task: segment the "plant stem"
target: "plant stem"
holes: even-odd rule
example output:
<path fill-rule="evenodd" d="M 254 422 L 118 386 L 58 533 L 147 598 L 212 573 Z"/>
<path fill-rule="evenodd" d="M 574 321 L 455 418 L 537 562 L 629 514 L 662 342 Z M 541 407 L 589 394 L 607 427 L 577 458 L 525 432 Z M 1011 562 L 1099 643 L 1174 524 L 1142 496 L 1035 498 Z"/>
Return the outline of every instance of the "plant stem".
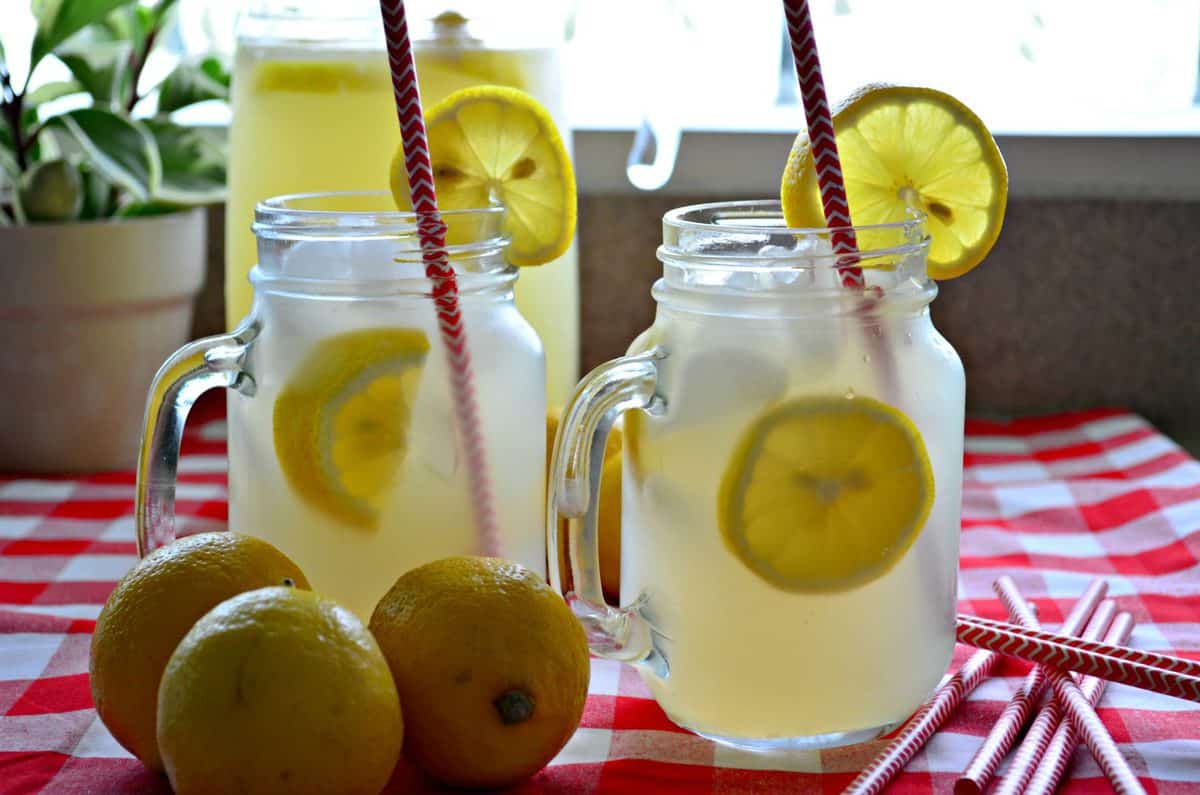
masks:
<path fill-rule="evenodd" d="M 126 112 L 131 114 L 138 103 L 144 98 L 138 91 L 138 86 L 142 72 L 145 66 L 151 51 L 155 44 L 160 31 L 156 26 L 148 31 L 144 45 L 140 52 L 135 50 L 130 57 L 130 67 L 131 73 L 129 95 L 125 108 Z"/>
<path fill-rule="evenodd" d="M 31 142 L 24 139 L 21 123 L 21 118 L 23 114 L 24 94 L 16 91 L 12 85 L 10 76 L 7 69 L 0 69 L 0 84 L 3 88 L 4 95 L 11 96 L 11 100 L 0 99 L 0 103 L 12 134 L 18 168 L 24 172 L 28 167 L 27 150 Z"/>

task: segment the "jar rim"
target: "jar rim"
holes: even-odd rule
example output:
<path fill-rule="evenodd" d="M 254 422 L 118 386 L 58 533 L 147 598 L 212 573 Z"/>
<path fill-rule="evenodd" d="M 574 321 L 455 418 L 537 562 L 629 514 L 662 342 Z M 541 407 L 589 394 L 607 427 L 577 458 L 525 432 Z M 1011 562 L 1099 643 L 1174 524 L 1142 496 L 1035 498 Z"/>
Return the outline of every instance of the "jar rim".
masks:
<path fill-rule="evenodd" d="M 715 202 L 684 206 L 668 211 L 663 217 L 663 243 L 658 249 L 658 257 L 666 266 L 735 271 L 765 271 L 800 268 L 824 270 L 840 269 L 856 264 L 863 269 L 915 256 L 922 258 L 927 254 L 931 241 L 926 229 L 926 215 L 912 209 L 910 217 L 898 222 L 830 228 L 789 227 L 785 222 L 780 201 L 767 199 Z M 854 253 L 836 253 L 834 238 L 838 232 L 851 232 L 859 245 Z"/>
<path fill-rule="evenodd" d="M 880 232 L 895 231 L 903 234 L 910 231 L 921 232 L 928 217 L 922 211 L 910 210 L 911 217 L 899 222 L 829 227 L 789 227 L 785 224 L 773 225 L 749 223 L 729 223 L 725 218 L 783 218 L 782 203 L 775 199 L 746 200 L 712 202 L 687 205 L 669 210 L 663 217 L 663 226 L 683 230 L 718 230 L 731 233 L 761 233 L 768 227 L 773 233 L 803 236 L 826 236 L 836 233 L 873 231 Z M 702 218 L 710 218 L 713 220 L 698 220 Z"/>
<path fill-rule="evenodd" d="M 242 13 L 249 18 L 268 20 L 307 20 L 316 18 L 326 22 L 337 22 L 341 21 L 356 22 L 365 21 L 378 22 L 379 7 L 363 0 L 353 0 L 349 3 L 343 2 L 331 13 L 328 8 L 323 5 L 319 7 L 320 12 L 319 16 L 314 16 L 313 11 L 318 8 L 310 3 L 308 8 L 305 4 L 296 2 L 281 3 L 276 0 L 258 0 L 247 4 Z"/>
<path fill-rule="evenodd" d="M 287 194 L 266 199 L 256 205 L 252 231 L 259 239 L 288 239 L 293 240 L 343 238 L 411 238 L 417 235 L 421 212 L 396 210 L 391 194 L 385 191 L 337 191 Z M 509 242 L 502 230 L 506 207 L 493 200 L 488 207 L 440 210 L 440 217 L 451 227 L 469 228 L 477 233 L 467 247 L 502 246 Z M 446 248 L 452 250 L 458 247 L 452 244 Z"/>

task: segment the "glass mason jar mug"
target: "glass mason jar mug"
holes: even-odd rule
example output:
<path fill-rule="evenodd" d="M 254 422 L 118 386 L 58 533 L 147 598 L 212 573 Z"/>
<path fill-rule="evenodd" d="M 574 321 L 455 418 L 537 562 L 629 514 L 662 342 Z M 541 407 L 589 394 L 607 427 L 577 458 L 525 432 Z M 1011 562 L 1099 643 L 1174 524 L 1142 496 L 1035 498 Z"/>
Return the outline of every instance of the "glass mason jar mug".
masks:
<path fill-rule="evenodd" d="M 550 560 L 568 562 L 572 606 L 586 627 L 595 653 L 636 664 L 659 703 L 676 723 L 718 741 L 755 749 L 836 745 L 869 739 L 910 714 L 937 684 L 953 653 L 963 446 L 964 374 L 958 355 L 932 325 L 928 308 L 937 291 L 925 272 L 928 243 L 922 220 L 856 229 L 867 292 L 841 288 L 827 230 L 787 230 L 776 201 L 702 205 L 674 210 L 664 218 L 663 277 L 654 285 L 657 318 L 623 356 L 585 376 L 565 412 L 552 463 L 547 514 Z M 597 563 L 597 495 L 606 434 L 624 411 L 621 584 L 622 609 L 604 604 Z M 563 572 L 551 565 L 552 583 L 563 589 Z"/>
<path fill-rule="evenodd" d="M 312 584 L 367 619 L 376 602 L 405 570 L 441 557 L 478 552 L 465 461 L 456 441 L 452 392 L 429 283 L 424 274 L 414 214 L 395 212 L 388 193 L 296 195 L 263 202 L 255 212 L 260 262 L 251 275 L 256 295 L 251 313 L 234 332 L 193 342 L 176 352 L 161 369 L 152 388 L 138 476 L 137 521 L 140 555 L 174 538 L 174 484 L 181 432 L 188 411 L 201 392 L 218 386 L 229 388 L 228 406 L 230 527 L 272 542 L 297 562 Z M 488 449 L 502 555 L 544 573 L 543 516 L 545 443 L 544 358 L 540 342 L 512 303 L 516 271 L 504 262 L 506 240 L 501 234 L 502 207 L 444 212 L 474 372 L 483 436 Z"/>

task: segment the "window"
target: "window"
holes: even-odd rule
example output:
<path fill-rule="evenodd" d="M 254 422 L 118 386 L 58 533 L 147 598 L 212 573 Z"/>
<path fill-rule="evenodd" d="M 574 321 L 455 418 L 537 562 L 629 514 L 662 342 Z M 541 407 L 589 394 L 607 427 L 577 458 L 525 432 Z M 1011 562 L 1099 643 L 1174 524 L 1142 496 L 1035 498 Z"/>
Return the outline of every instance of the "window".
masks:
<path fill-rule="evenodd" d="M 1117 197 L 1200 198 L 1200 0 L 844 0 L 810 0 L 829 96 L 835 103 L 861 85 L 880 81 L 934 86 L 962 98 L 1001 136 L 1015 195 Z M 629 191 L 625 165 L 632 131 L 651 121 L 667 163 L 679 148 L 667 190 L 697 193 L 719 184 L 728 195 L 768 195 L 776 189 L 780 160 L 802 122 L 780 0 L 515 0 L 502 5 L 516 27 L 542 22 L 557 7 L 567 33 L 565 107 L 576 133 L 577 168 L 582 189 L 594 192 Z M 166 74 L 176 57 L 212 52 L 232 54 L 237 11 L 252 0 L 177 0 L 178 22 L 158 63 L 147 65 L 147 81 Z M 18 0 L 1 0 L 10 3 L 0 20 L 0 33 L 12 62 L 18 61 L 34 28 L 28 14 L 7 12 Z M 497 0 L 408 0 L 411 17 L 480 2 L 494 12 Z M 186 121 L 219 125 L 228 121 L 228 108 L 210 105 L 188 111 Z M 377 0 L 298 0 L 371 10 Z M 671 169 L 647 169 L 642 187 L 663 185 Z M 64 78 L 61 63 L 40 70 L 36 83 Z"/>
<path fill-rule="evenodd" d="M 1200 0 L 1144 0 L 1134 3 L 1101 0 L 811 0 L 829 97 L 835 102 L 860 85 L 878 81 L 931 85 L 960 97 L 998 131 L 1026 133 L 1138 134 L 1143 133 L 1200 134 Z M 569 32 L 567 104 L 576 125 L 588 129 L 632 128 L 647 114 L 692 129 L 784 131 L 796 127 L 794 76 L 783 30 L 781 3 L 777 0 L 546 0 L 533 8 L 561 9 Z M 178 26 L 169 45 L 176 53 L 232 52 L 235 15 L 247 0 L 180 0 Z M 0 33 L 7 42 L 33 35 L 28 14 L 5 13 Z M 9 59 L 18 63 L 24 47 L 9 46 Z M 49 68 L 38 82 L 62 77 Z M 436 0 L 412 0 L 422 8 L 437 5 Z"/>
<path fill-rule="evenodd" d="M 1136 4 L 1106 0 L 904 0 L 812 0 L 811 5 L 829 96 L 834 103 L 859 86 L 878 81 L 927 85 L 953 93 L 977 111 L 993 128 L 1007 133 L 1200 133 L 1198 70 L 1200 63 L 1200 0 L 1145 0 Z M 588 99 L 572 106 L 584 126 L 609 126 L 647 110 L 676 116 L 691 128 L 783 130 L 796 125 L 794 75 L 783 32 L 781 5 L 777 0 L 580 0 L 572 50 L 575 93 Z"/>

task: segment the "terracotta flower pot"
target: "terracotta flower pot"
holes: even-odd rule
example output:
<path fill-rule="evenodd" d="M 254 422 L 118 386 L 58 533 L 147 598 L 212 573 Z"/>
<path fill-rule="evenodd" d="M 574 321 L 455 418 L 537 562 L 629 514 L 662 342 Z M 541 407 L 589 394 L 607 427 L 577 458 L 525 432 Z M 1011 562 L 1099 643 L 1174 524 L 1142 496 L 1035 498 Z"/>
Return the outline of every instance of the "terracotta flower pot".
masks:
<path fill-rule="evenodd" d="M 80 472 L 133 468 L 136 460 L 147 391 L 153 376 L 166 357 L 189 338 L 194 300 L 204 278 L 206 221 L 202 208 L 169 215 L 99 222 L 0 227 L 0 327 L 0 470 L 35 473 Z"/>

